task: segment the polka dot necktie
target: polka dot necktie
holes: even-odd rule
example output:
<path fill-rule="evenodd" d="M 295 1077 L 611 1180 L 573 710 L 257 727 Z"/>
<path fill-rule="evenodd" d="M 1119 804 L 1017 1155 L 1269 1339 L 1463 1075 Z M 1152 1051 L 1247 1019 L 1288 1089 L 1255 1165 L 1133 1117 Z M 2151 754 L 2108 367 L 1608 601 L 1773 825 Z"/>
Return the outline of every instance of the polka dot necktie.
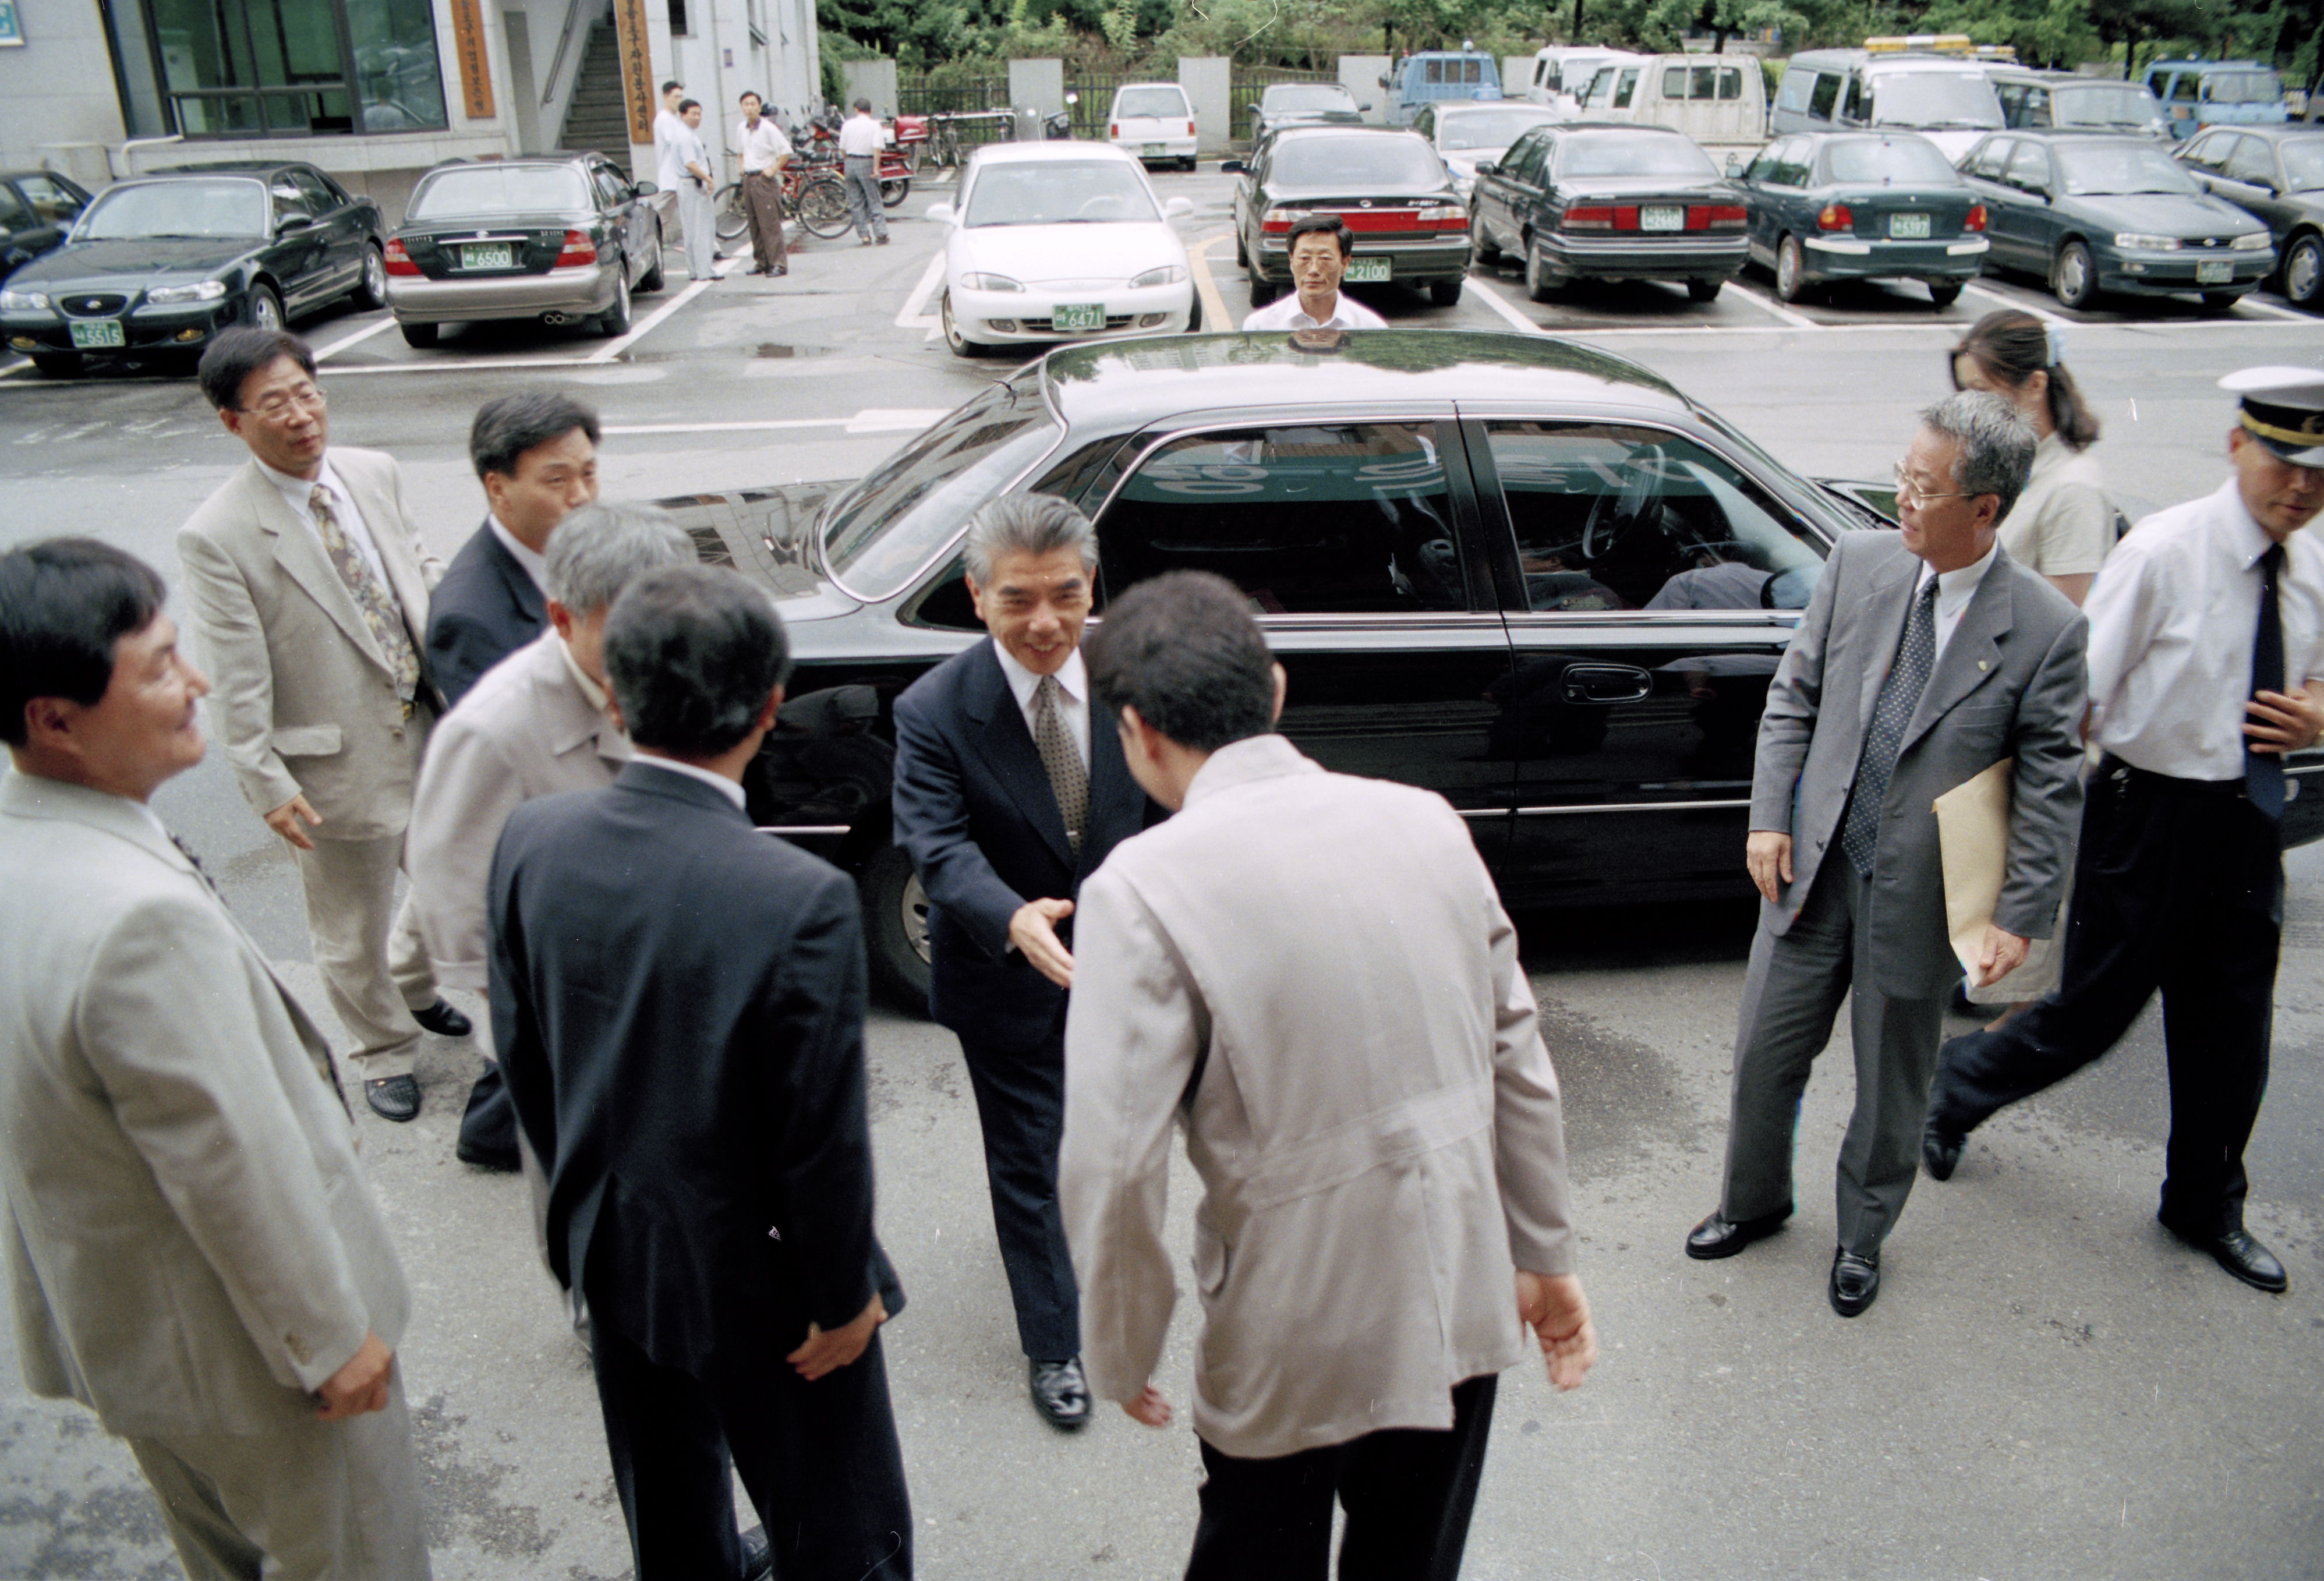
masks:
<path fill-rule="evenodd" d="M 1051 783 L 1072 850 L 1078 856 L 1088 809 L 1088 772 L 1065 721 L 1061 705 L 1062 689 L 1054 674 L 1040 678 L 1036 692 L 1035 744 Z"/>

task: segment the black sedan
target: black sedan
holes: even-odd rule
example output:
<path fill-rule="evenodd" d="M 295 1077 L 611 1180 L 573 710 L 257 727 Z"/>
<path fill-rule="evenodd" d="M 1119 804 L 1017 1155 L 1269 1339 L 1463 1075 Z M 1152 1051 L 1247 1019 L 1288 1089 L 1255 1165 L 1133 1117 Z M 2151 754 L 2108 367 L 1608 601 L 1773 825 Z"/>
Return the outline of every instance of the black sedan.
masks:
<path fill-rule="evenodd" d="M 185 167 L 116 183 L 88 203 L 62 248 L 20 269 L 0 291 L 0 336 L 10 348 L 28 354 L 44 375 L 65 376 L 78 371 L 86 356 L 174 356 L 189 366 L 217 332 L 240 322 L 274 328 L 345 295 L 366 309 L 383 305 L 385 287 L 380 212 L 371 199 L 351 196 L 327 174 L 305 164 L 240 162 Z"/>
<path fill-rule="evenodd" d="M 0 280 L 5 280 L 23 265 L 60 245 L 75 219 L 89 200 L 89 194 L 72 181 L 52 171 L 38 171 L 0 174 Z"/>
<path fill-rule="evenodd" d="M 1410 131 L 1354 127 L 1293 127 L 1273 134 L 1247 161 L 1225 160 L 1221 170 L 1241 176 L 1233 197 L 1237 259 L 1247 272 L 1252 305 L 1265 305 L 1291 285 L 1287 236 L 1295 221 L 1310 213 L 1336 213 L 1354 235 L 1354 250 L 1343 279 L 1350 285 L 1396 282 L 1425 287 L 1436 306 L 1458 303 L 1471 261 L 1469 216 L 1457 199 L 1448 170 L 1427 140 Z"/>
<path fill-rule="evenodd" d="M 2177 156 L 2212 195 L 2239 207 L 2267 224 L 2279 258 L 2278 279 L 2285 298 L 2302 308 L 2324 308 L 2324 125 L 2294 124 L 2280 125 L 2214 125 L 2181 144 Z"/>
<path fill-rule="evenodd" d="M 2197 291 L 2214 310 L 2228 307 L 2273 273 L 2276 257 L 2266 225 L 2207 191 L 2163 146 L 2143 138 L 2059 132 L 2017 131 L 1990 134 L 1969 150 L 1959 167 L 1988 214 L 1988 266 L 2044 275 L 2060 303 L 2075 310 L 2091 306 L 2103 292 L 2157 296 Z"/>
<path fill-rule="evenodd" d="M 1249 109 L 1250 134 L 1254 146 L 1267 133 L 1296 125 L 1360 125 L 1362 114 L 1372 108 L 1369 103 L 1359 103 L 1346 86 L 1334 82 L 1286 82 L 1268 85 Z"/>
<path fill-rule="evenodd" d="M 1980 270 L 1987 249 L 1987 212 L 1935 145 L 1915 133 L 1816 134 L 1779 138 L 1759 153 L 1741 179 L 1750 213 L 1748 236 L 1751 259 L 1773 271 L 1777 295 L 1788 303 L 1832 281 L 1886 277 L 1921 280 L 1939 307 L 1950 305 Z"/>
<path fill-rule="evenodd" d="M 1741 188 L 1725 179 L 1704 152 L 1682 132 L 1662 126 L 1567 122 L 1536 128 L 1518 138 L 1502 160 L 1479 162 L 1471 223 L 1480 257 L 1489 262 L 1507 254 L 1522 258 L 1528 293 L 1543 301 L 1576 279 L 1681 281 L 1696 301 L 1710 301 L 1746 262 L 1748 210 Z"/>

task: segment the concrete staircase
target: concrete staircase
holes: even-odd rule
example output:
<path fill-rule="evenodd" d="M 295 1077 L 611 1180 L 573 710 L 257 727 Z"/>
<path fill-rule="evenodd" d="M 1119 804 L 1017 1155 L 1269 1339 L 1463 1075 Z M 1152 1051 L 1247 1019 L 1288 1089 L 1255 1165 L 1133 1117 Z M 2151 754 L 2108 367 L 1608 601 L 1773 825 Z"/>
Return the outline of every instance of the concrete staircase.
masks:
<path fill-rule="evenodd" d="M 567 151 L 598 151 L 626 170 L 629 166 L 628 121 L 622 93 L 616 30 L 610 11 L 591 28 L 584 58 L 556 148 Z"/>

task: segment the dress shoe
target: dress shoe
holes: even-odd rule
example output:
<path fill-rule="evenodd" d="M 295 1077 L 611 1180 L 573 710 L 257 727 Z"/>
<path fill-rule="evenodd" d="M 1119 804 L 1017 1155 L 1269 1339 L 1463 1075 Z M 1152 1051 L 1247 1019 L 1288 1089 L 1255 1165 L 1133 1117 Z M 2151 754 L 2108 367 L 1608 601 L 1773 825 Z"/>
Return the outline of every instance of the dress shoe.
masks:
<path fill-rule="evenodd" d="M 390 1122 L 403 1123 L 414 1119 L 420 1111 L 421 1100 L 420 1089 L 413 1076 L 404 1075 L 389 1077 L 365 1080 L 363 1085 L 366 1103 L 374 1114 Z"/>
<path fill-rule="evenodd" d="M 1940 1182 L 1948 1181 L 1953 1175 L 1965 1148 L 1966 1136 L 1944 1130 L 1932 1118 L 1925 1123 L 1923 1142 L 1923 1161 L 1930 1178 Z"/>
<path fill-rule="evenodd" d="M 1698 1260 L 1714 1260 L 1734 1255 L 1755 1242 L 1778 1231 L 1794 1210 L 1789 1204 L 1777 1213 L 1740 1221 L 1729 1221 L 1717 1211 L 1695 1226 L 1684 1241 L 1685 1254 Z"/>
<path fill-rule="evenodd" d="M 889 245 L 890 237 L 886 235 L 880 235 L 876 239 L 876 245 L 882 246 Z"/>
<path fill-rule="evenodd" d="M 426 1031 L 438 1036 L 453 1039 L 466 1037 L 473 1031 L 473 1023 L 462 1012 L 439 997 L 428 1009 L 411 1012 L 415 1021 Z"/>
<path fill-rule="evenodd" d="M 1090 1398 L 1080 1358 L 1074 1357 L 1059 1362 L 1028 1361 L 1031 1399 L 1038 1410 L 1053 1426 L 1071 1429 L 1084 1426 L 1090 1417 Z"/>
<path fill-rule="evenodd" d="M 2288 1275 L 2278 1259 L 2263 1244 L 2240 1226 L 2211 1234 L 2192 1232 L 2166 1225 L 2181 1240 L 2212 1257 L 2227 1271 L 2247 1285 L 2269 1293 L 2283 1293 L 2288 1288 Z"/>
<path fill-rule="evenodd" d="M 464 1163 L 493 1172 L 518 1172 L 521 1167 L 521 1155 L 513 1147 L 503 1150 L 473 1144 L 464 1137 L 456 1142 L 456 1157 Z"/>
<path fill-rule="evenodd" d="M 770 1581 L 774 1573 L 773 1555 L 762 1524 L 741 1533 L 740 1539 L 744 1561 L 741 1581 Z"/>
<path fill-rule="evenodd" d="M 1840 1247 L 1836 1252 L 1830 1281 L 1829 1298 L 1833 1309 L 1843 1318 L 1855 1318 L 1868 1309 L 1877 1297 L 1879 1283 L 1878 1253 L 1865 1257 L 1853 1254 Z"/>
<path fill-rule="evenodd" d="M 779 277 L 787 276 L 789 272 L 787 265 L 779 265 L 770 269 L 766 272 L 770 277 Z"/>

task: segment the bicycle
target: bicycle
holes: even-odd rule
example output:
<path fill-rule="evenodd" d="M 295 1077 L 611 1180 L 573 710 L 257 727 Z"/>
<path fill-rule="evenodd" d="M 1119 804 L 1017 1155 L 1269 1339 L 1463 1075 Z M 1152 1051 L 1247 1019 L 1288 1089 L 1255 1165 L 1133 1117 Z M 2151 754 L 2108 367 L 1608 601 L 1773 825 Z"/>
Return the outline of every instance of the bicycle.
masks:
<path fill-rule="evenodd" d="M 836 175 L 825 170 L 801 170 L 795 167 L 784 171 L 782 180 L 782 217 L 787 220 L 796 220 L 818 238 L 833 239 L 845 234 L 852 225 L 844 185 Z M 738 243 L 749 234 L 749 217 L 740 181 L 723 186 L 714 197 L 715 230 L 722 245 Z"/>

